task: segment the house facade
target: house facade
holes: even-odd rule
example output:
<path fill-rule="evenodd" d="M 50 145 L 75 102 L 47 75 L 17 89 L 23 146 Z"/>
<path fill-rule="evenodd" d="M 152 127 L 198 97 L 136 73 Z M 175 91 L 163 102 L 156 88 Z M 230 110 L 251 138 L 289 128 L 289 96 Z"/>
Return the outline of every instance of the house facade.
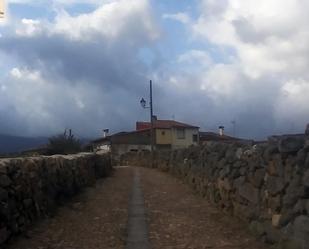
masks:
<path fill-rule="evenodd" d="M 154 144 L 156 149 L 175 149 L 186 148 L 192 145 L 199 145 L 199 127 L 187 124 L 172 120 L 154 120 L 153 128 L 154 132 Z M 136 131 L 150 130 L 151 126 L 150 122 L 136 122 Z"/>
<path fill-rule="evenodd" d="M 121 132 L 92 141 L 92 150 L 102 153 L 112 153 L 113 158 L 116 162 L 120 157 L 120 156 L 126 153 L 130 152 L 151 151 L 151 124 L 148 122 L 136 122 L 136 131 L 126 132 Z M 193 145 L 198 145 L 199 141 L 199 127 L 170 120 L 156 120 L 153 127 L 154 137 L 154 150 L 175 149 L 185 148 Z"/>

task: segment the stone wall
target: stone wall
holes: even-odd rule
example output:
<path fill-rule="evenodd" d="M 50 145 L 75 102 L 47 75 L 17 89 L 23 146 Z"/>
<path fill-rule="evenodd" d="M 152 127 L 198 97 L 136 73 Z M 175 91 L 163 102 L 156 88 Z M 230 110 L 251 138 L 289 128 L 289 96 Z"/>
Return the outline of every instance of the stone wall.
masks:
<path fill-rule="evenodd" d="M 204 146 L 175 151 L 155 152 L 154 157 L 153 167 L 166 171 L 182 179 L 193 187 L 196 191 L 223 210 L 227 214 L 239 217 L 247 222 L 252 232 L 257 236 L 267 242 L 275 244 L 280 248 L 308 248 L 309 242 L 309 144 L 304 137 L 283 137 L 271 139 L 267 144 L 262 144 L 251 147 L 239 144 L 209 143 Z M 151 158 L 150 153 L 129 153 L 122 158 L 122 163 L 140 166 L 151 166 Z"/>
<path fill-rule="evenodd" d="M 109 175 L 112 169 L 109 155 L 100 155 L 88 153 L 74 155 L 60 156 L 61 155 L 45 157 L 44 156 L 36 157 L 9 159 L 0 159 L 0 246 L 12 236 L 20 233 L 26 231 L 29 226 L 38 219 L 48 216 L 53 214 L 57 205 L 67 198 L 72 196 L 85 186 L 89 186 L 95 184 L 97 178 L 103 177 Z"/>

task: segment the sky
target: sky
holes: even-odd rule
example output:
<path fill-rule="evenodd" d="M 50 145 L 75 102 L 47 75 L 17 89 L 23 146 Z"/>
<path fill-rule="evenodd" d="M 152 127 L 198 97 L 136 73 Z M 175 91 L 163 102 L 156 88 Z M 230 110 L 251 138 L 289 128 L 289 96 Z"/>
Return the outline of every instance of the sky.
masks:
<path fill-rule="evenodd" d="M 153 80 L 153 95 L 154 113 L 160 119 L 173 119 L 199 126 L 202 131 L 217 131 L 219 125 L 225 126 L 226 133 L 246 138 L 263 139 L 270 135 L 303 132 L 309 119 L 309 17 L 307 13 L 309 2 L 304 0 L 209 0 L 21 0 L 6 1 L 6 18 L 0 20 L 0 133 L 27 136 L 48 136 L 63 132 L 67 128 L 71 128 L 75 134 L 85 137 L 98 137 L 102 135 L 102 130 L 108 128 L 113 132 L 134 130 L 136 121 L 149 120 L 149 110 L 141 107 L 139 101 L 143 97 L 149 102 L 149 80 Z"/>

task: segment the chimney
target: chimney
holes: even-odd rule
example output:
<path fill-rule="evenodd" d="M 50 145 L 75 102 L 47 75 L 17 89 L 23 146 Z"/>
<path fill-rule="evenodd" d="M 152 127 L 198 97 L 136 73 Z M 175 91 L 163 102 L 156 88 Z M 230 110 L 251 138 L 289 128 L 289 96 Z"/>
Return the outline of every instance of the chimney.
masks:
<path fill-rule="evenodd" d="M 224 126 L 219 126 L 219 135 L 222 136 L 224 135 Z"/>
<path fill-rule="evenodd" d="M 108 136 L 109 130 L 110 129 L 104 129 L 103 132 L 103 136 L 104 138 Z"/>

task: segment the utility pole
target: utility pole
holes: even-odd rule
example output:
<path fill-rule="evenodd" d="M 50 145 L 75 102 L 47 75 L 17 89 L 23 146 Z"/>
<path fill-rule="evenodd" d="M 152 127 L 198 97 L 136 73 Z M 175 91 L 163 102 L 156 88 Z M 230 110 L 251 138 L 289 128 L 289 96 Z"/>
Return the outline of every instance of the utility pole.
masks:
<path fill-rule="evenodd" d="M 154 133 L 153 128 L 154 128 L 153 111 L 153 105 L 152 88 L 152 80 L 150 80 L 150 114 L 151 130 L 151 152 L 153 155 L 154 145 Z"/>
<path fill-rule="evenodd" d="M 155 136 L 154 131 L 154 123 L 153 108 L 153 104 L 152 87 L 152 80 L 150 80 L 149 87 L 150 92 L 149 93 L 150 97 L 149 95 L 150 100 L 149 102 L 149 106 L 147 106 L 147 103 L 145 99 L 143 97 L 140 101 L 141 106 L 145 109 L 150 109 L 150 137 L 151 155 L 151 160 L 153 165 L 153 156 Z"/>

